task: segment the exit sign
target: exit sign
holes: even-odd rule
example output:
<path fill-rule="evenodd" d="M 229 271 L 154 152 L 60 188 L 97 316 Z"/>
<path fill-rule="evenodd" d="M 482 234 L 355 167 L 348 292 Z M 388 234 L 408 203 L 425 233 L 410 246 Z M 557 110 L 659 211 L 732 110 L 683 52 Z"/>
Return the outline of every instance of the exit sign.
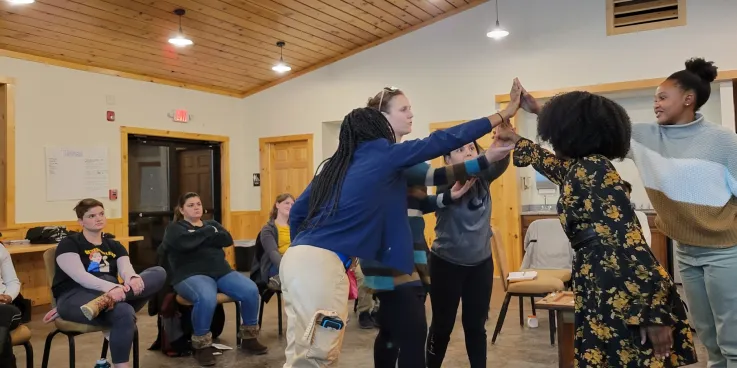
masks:
<path fill-rule="evenodd" d="M 174 111 L 172 115 L 173 121 L 185 123 L 189 121 L 190 117 L 190 116 L 187 111 L 187 110 L 181 109 L 174 110 Z"/>

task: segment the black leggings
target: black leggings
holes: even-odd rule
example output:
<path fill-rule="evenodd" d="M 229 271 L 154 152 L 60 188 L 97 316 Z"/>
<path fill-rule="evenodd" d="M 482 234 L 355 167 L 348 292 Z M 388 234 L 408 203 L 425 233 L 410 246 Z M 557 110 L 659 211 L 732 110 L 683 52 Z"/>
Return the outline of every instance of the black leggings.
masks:
<path fill-rule="evenodd" d="M 465 337 L 466 348 L 471 368 L 477 368 L 486 367 L 486 333 L 485 324 L 488 318 L 493 280 L 493 261 L 491 257 L 476 266 L 462 266 L 451 263 L 431 253 L 430 265 L 431 285 L 432 320 L 427 342 L 427 368 L 437 368 L 441 367 L 455 322 L 459 303 L 462 298 L 462 321 Z"/>
<path fill-rule="evenodd" d="M 375 368 L 392 368 L 397 367 L 397 362 L 399 368 L 425 368 L 425 341 L 427 333 L 427 325 L 425 307 L 426 292 L 423 286 L 401 286 L 394 290 L 376 293 L 380 303 L 378 314 L 380 330 L 376 338 L 374 348 L 374 356 Z"/>
<path fill-rule="evenodd" d="M 21 317 L 21 312 L 18 308 L 11 304 L 0 304 L 0 367 L 15 367 L 15 358 L 13 353 L 11 340 L 10 337 L 10 331 L 14 330 L 20 325 Z"/>

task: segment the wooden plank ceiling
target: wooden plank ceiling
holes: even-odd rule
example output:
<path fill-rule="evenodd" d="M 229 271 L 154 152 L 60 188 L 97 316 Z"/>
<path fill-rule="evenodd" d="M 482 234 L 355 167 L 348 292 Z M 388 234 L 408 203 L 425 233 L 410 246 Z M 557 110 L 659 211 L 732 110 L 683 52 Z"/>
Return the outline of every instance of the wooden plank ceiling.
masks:
<path fill-rule="evenodd" d="M 0 56 L 16 57 L 85 70 L 173 85 L 226 95 L 243 97 L 351 55 L 456 13 L 473 7 L 487 0 L 62 0 L 40 0 L 28 5 L 12 5 L 3 0 L 0 4 Z M 179 7 L 187 10 L 181 22 L 184 34 L 195 42 L 192 46 L 177 48 L 166 41 L 177 33 L 179 17 L 172 12 Z M 278 41 L 285 41 L 284 60 L 293 70 L 280 75 L 270 69 L 279 59 Z"/>

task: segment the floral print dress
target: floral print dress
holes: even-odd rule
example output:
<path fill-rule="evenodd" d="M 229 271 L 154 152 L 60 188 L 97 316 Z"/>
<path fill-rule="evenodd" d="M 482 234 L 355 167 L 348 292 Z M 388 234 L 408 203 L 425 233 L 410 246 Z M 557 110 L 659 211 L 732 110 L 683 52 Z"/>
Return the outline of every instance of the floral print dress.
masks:
<path fill-rule="evenodd" d="M 669 275 L 653 256 L 646 242 L 622 180 L 611 162 L 604 156 L 594 155 L 574 160 L 563 160 L 529 140 L 520 138 L 513 153 L 514 165 L 520 167 L 531 165 L 539 172 L 561 187 L 561 194 L 557 206 L 561 224 L 574 245 L 573 286 L 575 297 L 575 367 L 679 367 L 697 362 L 692 335 L 683 304 Z M 672 327 L 673 344 L 669 358 L 655 358 L 650 340 L 642 345 L 638 326 L 665 325 Z M 593 230 L 594 240 L 578 243 L 573 241 L 578 232 Z"/>

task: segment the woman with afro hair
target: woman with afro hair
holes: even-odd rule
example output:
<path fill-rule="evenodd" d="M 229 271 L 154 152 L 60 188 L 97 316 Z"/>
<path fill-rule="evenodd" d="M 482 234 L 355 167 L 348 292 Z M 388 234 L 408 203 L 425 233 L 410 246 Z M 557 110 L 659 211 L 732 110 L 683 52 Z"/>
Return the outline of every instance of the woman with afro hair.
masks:
<path fill-rule="evenodd" d="M 650 251 L 628 196 L 624 182 L 610 160 L 624 158 L 629 151 L 632 126 L 626 111 L 618 104 L 604 97 L 578 91 L 555 96 L 541 110 L 535 100 L 522 88 L 515 78 L 513 91 L 523 90 L 522 106 L 527 112 L 538 113 L 538 134 L 541 139 L 552 144 L 554 154 L 529 140 L 518 136 L 509 124 L 496 132 L 496 138 L 514 142 L 513 164 L 519 167 L 531 166 L 562 188 L 557 207 L 561 223 L 575 252 L 573 271 L 573 288 L 575 295 L 575 367 L 678 367 L 695 363 L 697 359 L 685 309 L 672 280 Z"/>

